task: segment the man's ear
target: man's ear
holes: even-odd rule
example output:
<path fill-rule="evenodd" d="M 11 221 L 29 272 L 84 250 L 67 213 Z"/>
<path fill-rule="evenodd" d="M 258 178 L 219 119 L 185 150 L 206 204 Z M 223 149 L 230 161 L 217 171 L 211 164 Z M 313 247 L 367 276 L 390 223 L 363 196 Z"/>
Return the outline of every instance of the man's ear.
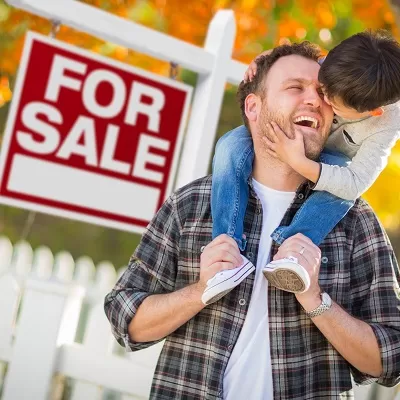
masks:
<path fill-rule="evenodd" d="M 249 121 L 256 122 L 259 114 L 261 104 L 261 100 L 260 97 L 253 93 L 251 93 L 246 97 L 245 102 L 245 113 Z"/>

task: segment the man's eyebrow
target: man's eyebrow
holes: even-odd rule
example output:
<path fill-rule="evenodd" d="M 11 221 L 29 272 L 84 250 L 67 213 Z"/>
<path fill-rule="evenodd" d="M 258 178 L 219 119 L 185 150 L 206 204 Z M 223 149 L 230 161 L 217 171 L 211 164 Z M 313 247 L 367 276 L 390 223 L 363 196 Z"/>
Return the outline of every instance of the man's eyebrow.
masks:
<path fill-rule="evenodd" d="M 285 80 L 281 83 L 284 85 L 290 83 L 299 83 L 303 84 L 310 83 L 310 81 L 306 79 L 302 78 L 290 78 Z"/>

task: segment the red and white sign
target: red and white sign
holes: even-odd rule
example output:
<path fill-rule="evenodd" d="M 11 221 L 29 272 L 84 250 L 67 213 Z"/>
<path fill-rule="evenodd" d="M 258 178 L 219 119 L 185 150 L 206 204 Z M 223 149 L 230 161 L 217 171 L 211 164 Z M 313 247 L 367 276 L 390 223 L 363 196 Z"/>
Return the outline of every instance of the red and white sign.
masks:
<path fill-rule="evenodd" d="M 191 87 L 88 52 L 38 34 L 30 32 L 27 36 L 21 62 L 0 156 L 0 202 L 10 205 L 130 231 L 142 232 L 172 189 L 191 96 Z"/>

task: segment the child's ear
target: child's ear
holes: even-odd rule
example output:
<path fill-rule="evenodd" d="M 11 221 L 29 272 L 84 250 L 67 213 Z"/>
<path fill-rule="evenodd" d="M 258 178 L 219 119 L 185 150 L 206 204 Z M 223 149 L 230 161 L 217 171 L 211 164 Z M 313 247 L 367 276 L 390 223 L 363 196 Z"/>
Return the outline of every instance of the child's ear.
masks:
<path fill-rule="evenodd" d="M 379 107 L 375 109 L 371 111 L 370 110 L 370 115 L 373 116 L 379 116 L 383 115 L 384 111 L 385 110 L 381 107 Z"/>

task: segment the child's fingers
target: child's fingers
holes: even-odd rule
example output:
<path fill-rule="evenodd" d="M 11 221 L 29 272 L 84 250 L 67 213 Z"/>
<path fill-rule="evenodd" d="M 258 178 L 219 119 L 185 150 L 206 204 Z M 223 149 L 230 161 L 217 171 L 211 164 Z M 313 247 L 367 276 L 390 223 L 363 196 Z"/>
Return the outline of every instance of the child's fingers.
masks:
<path fill-rule="evenodd" d="M 275 151 L 272 150 L 267 147 L 265 149 L 267 154 L 268 154 L 274 158 L 278 158 L 278 157 Z"/>
<path fill-rule="evenodd" d="M 294 140 L 297 142 L 305 143 L 304 142 L 303 134 L 300 132 L 295 132 L 295 135 Z"/>
<path fill-rule="evenodd" d="M 280 138 L 277 134 L 277 133 L 274 128 L 274 126 L 270 123 L 268 123 L 267 126 L 271 139 L 272 142 L 277 143 L 279 142 Z"/>
<path fill-rule="evenodd" d="M 263 140 L 265 144 L 268 149 L 274 151 L 275 153 L 276 149 L 276 144 L 273 142 L 268 138 L 264 136 L 263 135 L 262 140 Z"/>
<path fill-rule="evenodd" d="M 279 126 L 276 122 L 272 121 L 271 120 L 271 125 L 275 135 L 278 139 L 282 139 L 287 138 L 286 134 L 284 132 Z"/>
<path fill-rule="evenodd" d="M 301 139 L 302 141 L 303 137 L 303 136 L 302 132 L 296 131 L 295 132 L 295 139 L 299 139 L 297 140 Z"/>
<path fill-rule="evenodd" d="M 261 56 L 267 55 L 271 54 L 271 53 L 273 49 L 271 49 L 266 51 L 265 51 L 255 58 L 249 65 L 246 71 L 244 76 L 244 80 L 245 82 L 252 81 L 257 72 L 257 65 L 256 60 Z"/>
<path fill-rule="evenodd" d="M 250 64 L 249 68 L 251 72 L 252 76 L 252 78 L 256 75 L 257 71 L 257 65 L 254 61 Z"/>
<path fill-rule="evenodd" d="M 250 79 L 250 68 L 247 68 L 246 72 L 245 70 L 244 79 L 243 77 L 244 82 L 248 82 Z"/>

